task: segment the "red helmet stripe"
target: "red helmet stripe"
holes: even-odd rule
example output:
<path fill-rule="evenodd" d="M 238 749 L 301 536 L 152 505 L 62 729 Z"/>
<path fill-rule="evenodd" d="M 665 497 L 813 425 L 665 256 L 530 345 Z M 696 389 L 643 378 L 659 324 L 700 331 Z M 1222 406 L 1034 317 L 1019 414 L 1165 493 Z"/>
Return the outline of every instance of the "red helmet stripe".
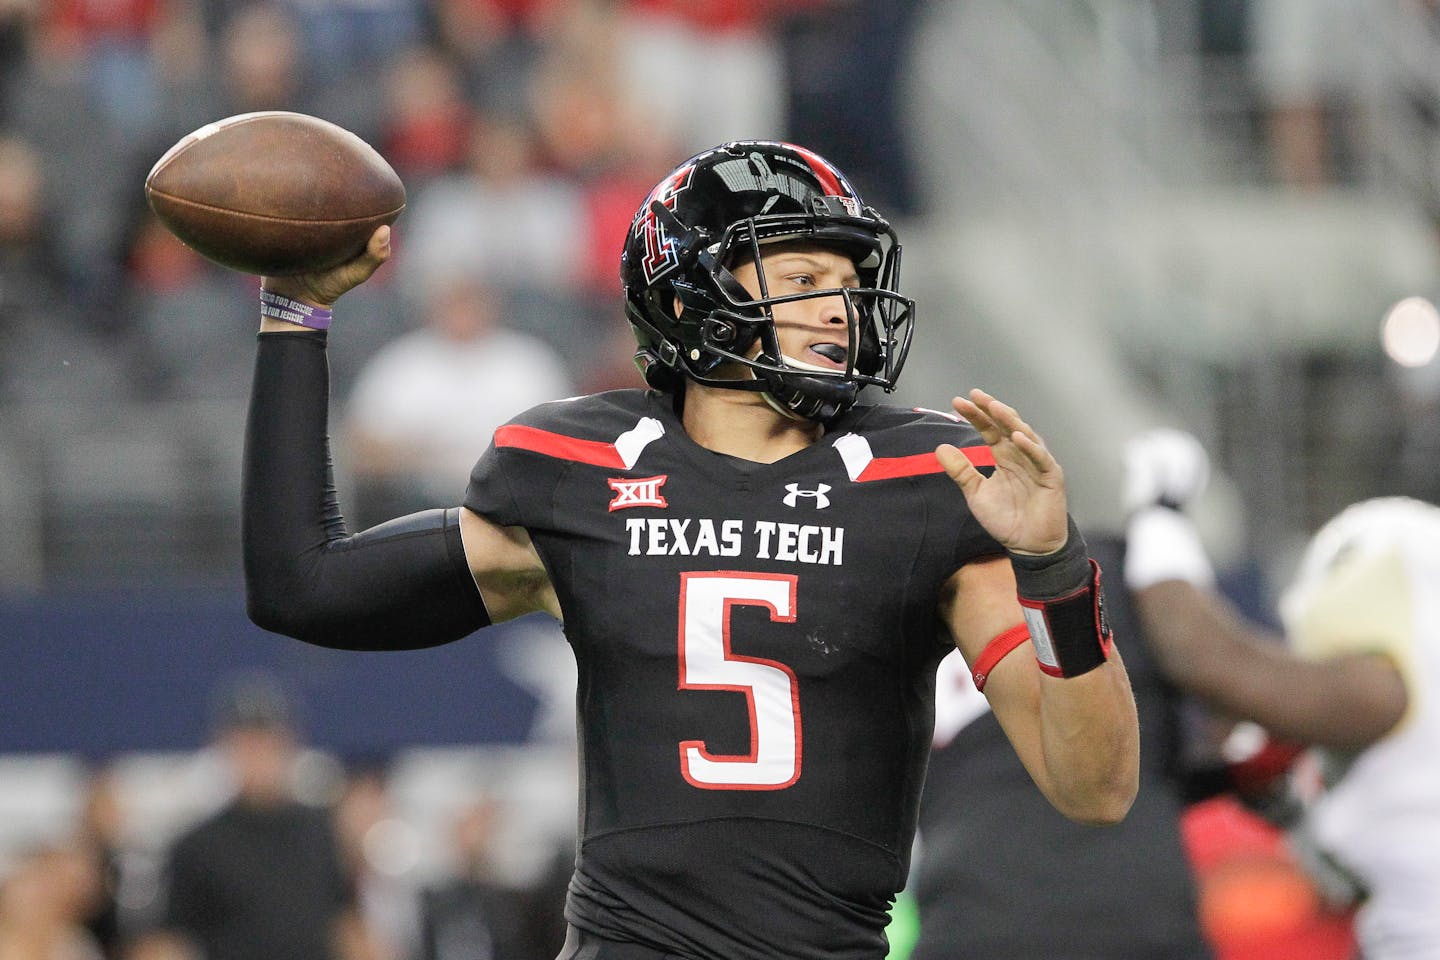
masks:
<path fill-rule="evenodd" d="M 838 172 L 825 160 L 817 154 L 805 148 L 791 144 L 786 144 L 795 152 L 804 158 L 816 176 L 827 195 L 836 196 L 853 197 L 854 193 L 843 181 Z"/>

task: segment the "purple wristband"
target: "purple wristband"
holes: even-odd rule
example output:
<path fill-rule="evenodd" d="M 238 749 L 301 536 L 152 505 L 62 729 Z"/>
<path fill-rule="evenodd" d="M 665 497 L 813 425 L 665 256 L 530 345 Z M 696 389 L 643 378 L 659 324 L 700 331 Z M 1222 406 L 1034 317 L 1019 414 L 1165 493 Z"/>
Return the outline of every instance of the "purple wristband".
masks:
<path fill-rule="evenodd" d="M 260 293 L 261 309 L 261 316 L 287 322 L 318 330 L 326 330 L 330 326 L 333 315 L 331 309 L 313 306 L 291 298 L 262 289 Z"/>

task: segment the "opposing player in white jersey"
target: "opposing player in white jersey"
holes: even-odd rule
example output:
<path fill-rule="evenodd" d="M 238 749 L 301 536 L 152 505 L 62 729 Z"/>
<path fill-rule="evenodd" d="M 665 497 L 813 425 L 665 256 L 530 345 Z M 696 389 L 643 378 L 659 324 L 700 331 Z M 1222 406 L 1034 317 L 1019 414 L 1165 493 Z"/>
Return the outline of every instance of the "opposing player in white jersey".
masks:
<path fill-rule="evenodd" d="M 1435 960 L 1440 957 L 1440 765 L 1435 758 L 1440 736 L 1440 507 L 1400 496 L 1365 500 L 1341 511 L 1311 538 L 1294 579 L 1280 598 L 1283 644 L 1237 615 L 1213 590 L 1214 576 L 1194 526 L 1181 509 L 1202 488 L 1207 467 L 1203 449 L 1188 435 L 1163 430 L 1133 441 L 1128 468 L 1133 506 L 1126 577 L 1149 636 L 1170 679 L 1231 715 L 1258 723 L 1272 735 L 1309 744 L 1324 782 L 1288 827 L 1297 851 L 1331 893 L 1348 886 L 1357 906 L 1356 932 L 1365 960 Z"/>

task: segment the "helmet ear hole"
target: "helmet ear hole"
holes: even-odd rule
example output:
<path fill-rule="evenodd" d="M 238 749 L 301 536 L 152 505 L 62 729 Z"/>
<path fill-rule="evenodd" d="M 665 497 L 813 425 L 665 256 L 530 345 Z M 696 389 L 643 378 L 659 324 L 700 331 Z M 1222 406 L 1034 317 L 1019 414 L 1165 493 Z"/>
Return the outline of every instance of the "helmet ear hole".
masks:
<path fill-rule="evenodd" d="M 704 333 L 706 341 L 732 350 L 739 337 L 739 330 L 736 323 L 728 319 L 711 315 L 704 322 Z"/>

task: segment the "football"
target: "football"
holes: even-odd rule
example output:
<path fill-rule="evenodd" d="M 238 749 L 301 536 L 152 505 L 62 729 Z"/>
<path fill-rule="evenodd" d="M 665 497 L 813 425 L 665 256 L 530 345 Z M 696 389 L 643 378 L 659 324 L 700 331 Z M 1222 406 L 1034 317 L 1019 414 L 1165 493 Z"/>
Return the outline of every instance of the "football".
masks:
<path fill-rule="evenodd" d="M 219 265 L 245 273 L 276 276 L 324 270 L 358 255 L 377 226 L 394 223 L 406 206 L 404 184 L 386 160 L 359 136 L 333 123 L 301 113 L 269 111 L 236 115 L 204 125 L 175 143 L 154 165 L 144 181 L 147 200 L 158 219 L 185 244 Z"/>

